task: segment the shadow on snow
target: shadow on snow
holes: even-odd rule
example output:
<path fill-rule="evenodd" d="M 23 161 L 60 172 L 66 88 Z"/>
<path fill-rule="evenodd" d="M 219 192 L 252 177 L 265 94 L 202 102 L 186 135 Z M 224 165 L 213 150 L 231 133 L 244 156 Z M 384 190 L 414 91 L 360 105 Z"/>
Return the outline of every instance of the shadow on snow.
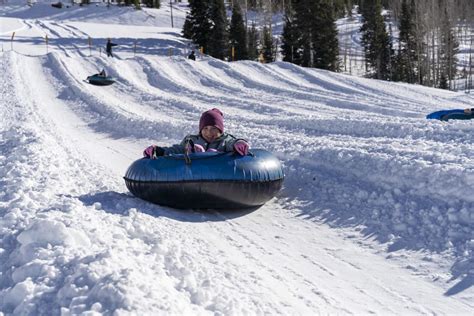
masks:
<path fill-rule="evenodd" d="M 280 194 L 280 198 L 284 207 L 293 210 L 299 210 L 298 217 L 317 222 L 323 222 L 334 228 L 350 228 L 360 232 L 364 238 L 370 238 L 387 245 L 387 253 L 403 250 L 426 251 L 433 253 L 442 253 L 453 249 L 449 248 L 450 241 L 454 246 L 455 263 L 451 267 L 452 281 L 460 280 L 444 293 L 448 296 L 458 294 L 474 285 L 474 256 L 466 257 L 464 253 L 465 238 L 456 239 L 449 236 L 449 227 L 439 227 L 443 225 L 434 225 L 424 217 L 428 211 L 435 207 L 443 211 L 441 216 L 448 217 L 448 209 L 453 206 L 446 201 L 427 196 L 411 195 L 408 189 L 393 201 L 387 192 L 391 191 L 376 183 L 372 183 L 344 169 L 332 168 L 321 163 L 308 169 L 305 163 L 297 160 L 285 163 L 292 165 L 298 172 L 286 173 L 284 187 Z M 368 196 L 358 196 L 361 190 L 369 192 Z M 414 211 L 410 209 L 410 205 L 417 205 Z"/>
<path fill-rule="evenodd" d="M 128 216 L 130 209 L 135 209 L 140 212 L 155 217 L 165 217 L 179 221 L 186 222 L 212 222 L 223 221 L 244 216 L 258 209 L 259 207 L 246 209 L 230 210 L 206 210 L 184 209 L 176 209 L 169 207 L 157 205 L 135 197 L 128 193 L 120 193 L 111 191 L 82 195 L 78 199 L 87 206 L 95 206 L 103 210 L 108 213 L 113 214 Z"/>

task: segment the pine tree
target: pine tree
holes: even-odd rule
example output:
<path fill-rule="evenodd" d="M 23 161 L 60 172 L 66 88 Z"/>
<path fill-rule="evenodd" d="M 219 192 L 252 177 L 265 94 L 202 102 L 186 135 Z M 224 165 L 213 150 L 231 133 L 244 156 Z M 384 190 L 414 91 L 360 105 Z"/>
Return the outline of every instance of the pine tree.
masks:
<path fill-rule="evenodd" d="M 281 50 L 283 57 L 283 61 L 294 63 L 299 65 L 301 62 L 301 58 L 299 49 L 299 45 L 301 34 L 299 30 L 296 26 L 294 22 L 295 18 L 295 14 L 291 6 L 285 11 L 285 22 L 282 35 L 282 41 Z"/>
<path fill-rule="evenodd" d="M 346 15 L 347 0 L 333 0 L 332 3 L 333 4 L 332 6 L 334 10 L 334 13 L 337 18 L 342 18 Z"/>
<path fill-rule="evenodd" d="M 223 0 L 210 0 L 210 12 L 209 16 L 212 26 L 209 33 L 209 45 L 208 50 L 209 55 L 219 59 L 223 60 L 229 55 L 228 44 L 228 25 L 225 8 Z"/>
<path fill-rule="evenodd" d="M 184 22 L 183 27 L 182 33 L 183 37 L 188 39 L 192 39 L 194 35 L 193 32 L 193 26 L 191 20 L 191 15 L 187 15 Z"/>
<path fill-rule="evenodd" d="M 192 40 L 198 46 L 203 48 L 204 53 L 208 53 L 208 49 L 210 38 L 209 38 L 211 30 L 212 25 L 210 19 L 210 13 L 209 8 L 211 0 L 189 0 L 189 5 L 190 11 L 186 17 L 185 22 L 183 26 L 183 35 L 184 37 Z"/>
<path fill-rule="evenodd" d="M 292 4 L 295 11 L 295 19 L 294 24 L 296 29 L 298 29 L 301 35 L 299 38 L 298 49 L 300 53 L 301 59 L 300 65 L 304 67 L 313 67 L 313 56 L 314 52 L 313 50 L 315 43 L 313 43 L 312 32 L 314 31 L 312 27 L 312 22 L 314 18 L 314 8 L 312 5 L 317 0 L 293 0 Z"/>
<path fill-rule="evenodd" d="M 255 23 L 253 22 L 251 27 L 249 28 L 247 33 L 248 37 L 248 42 L 247 40 L 248 46 L 248 59 L 251 60 L 257 60 L 258 56 L 258 34 Z"/>
<path fill-rule="evenodd" d="M 385 80 L 390 78 L 390 73 L 391 57 L 392 53 L 390 47 L 390 39 L 387 33 L 381 10 L 382 9 L 380 0 L 365 0 L 361 11 L 363 19 L 363 24 L 361 28 L 362 36 L 362 42 L 364 47 L 366 63 L 372 70 L 371 77 Z"/>
<path fill-rule="evenodd" d="M 136 10 L 141 10 L 140 1 L 141 0 L 134 0 L 134 5 Z"/>
<path fill-rule="evenodd" d="M 230 28 L 229 32 L 230 44 L 234 49 L 235 55 L 233 60 L 244 60 L 249 58 L 247 42 L 247 32 L 244 23 L 241 9 L 240 5 L 236 2 L 233 7 Z"/>
<path fill-rule="evenodd" d="M 440 76 L 438 88 L 448 90 L 449 88 L 449 82 L 447 78 L 445 73 L 441 73 L 441 76 Z"/>
<path fill-rule="evenodd" d="M 317 17 L 315 17 L 313 26 L 314 32 L 312 32 L 313 40 L 315 44 L 314 51 L 315 51 L 314 58 L 314 67 L 333 71 L 337 71 L 339 68 L 338 52 L 339 54 L 338 35 L 337 28 L 335 22 L 334 9 L 327 0 L 316 1 L 316 9 Z"/>
<path fill-rule="evenodd" d="M 293 43 L 293 57 L 296 51 L 297 57 L 296 62 L 305 67 L 317 67 L 323 69 L 334 70 L 338 69 L 338 50 L 337 30 L 335 22 L 333 1 L 329 0 L 294 0 L 291 2 L 294 10 L 294 18 L 290 21 L 291 25 L 285 25 L 288 29 L 288 37 L 284 37 L 284 44 L 294 42 L 294 38 L 297 38 L 297 48 Z M 295 29 L 297 33 L 289 32 Z M 284 55 L 287 56 L 288 52 Z"/>
<path fill-rule="evenodd" d="M 354 5 L 353 2 L 353 0 L 345 0 L 345 9 L 347 13 L 347 16 L 350 18 L 354 17 L 353 16 L 352 10 Z"/>
<path fill-rule="evenodd" d="M 145 5 L 149 8 L 160 8 L 160 0 L 142 0 Z"/>
<path fill-rule="evenodd" d="M 275 57 L 274 58 L 273 40 L 272 35 L 270 32 L 269 27 L 265 26 L 262 31 L 263 35 L 262 44 L 262 51 L 263 57 L 266 63 L 268 63 L 273 62 Z"/>
<path fill-rule="evenodd" d="M 455 78 L 457 71 L 457 59 L 456 55 L 459 50 L 459 44 L 454 34 L 452 29 L 452 25 L 446 8 L 445 8 L 441 24 L 440 31 L 441 36 L 440 43 L 440 49 L 439 64 L 441 76 L 440 79 L 440 88 L 446 89 L 450 88 L 450 84 Z"/>
<path fill-rule="evenodd" d="M 407 0 L 403 0 L 401 8 L 401 13 L 399 27 L 399 48 L 395 63 L 395 70 L 393 74 L 393 80 L 411 83 L 417 82 L 416 66 L 418 65 L 418 61 L 416 49 L 417 46 L 415 33 L 416 29 L 414 17 L 415 11 L 414 0 L 411 0 L 411 5 L 408 5 Z"/>

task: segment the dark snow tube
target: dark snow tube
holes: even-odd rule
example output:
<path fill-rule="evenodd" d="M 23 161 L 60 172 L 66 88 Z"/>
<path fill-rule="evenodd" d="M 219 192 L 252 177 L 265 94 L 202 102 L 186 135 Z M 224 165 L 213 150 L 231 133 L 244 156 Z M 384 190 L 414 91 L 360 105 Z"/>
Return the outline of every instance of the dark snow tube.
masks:
<path fill-rule="evenodd" d="M 435 112 L 432 113 L 426 116 L 427 119 L 436 119 L 444 121 L 447 121 L 451 119 L 464 120 L 470 119 L 474 118 L 474 115 L 465 113 L 463 109 L 455 109 L 451 110 L 443 110 Z"/>
<path fill-rule="evenodd" d="M 113 84 L 116 81 L 111 77 L 106 77 L 100 76 L 96 74 L 97 75 L 94 75 L 87 77 L 87 81 L 88 80 L 90 84 L 101 86 L 105 86 Z"/>
<path fill-rule="evenodd" d="M 282 187 L 284 175 L 280 161 L 268 151 L 255 149 L 252 153 L 244 157 L 229 153 L 191 153 L 187 164 L 185 155 L 172 155 L 158 158 L 154 160 L 145 158 L 135 161 L 128 169 L 124 178 L 128 189 L 135 196 L 154 203 L 179 208 L 208 209 L 225 209 L 248 208 L 262 205 L 276 195 Z"/>

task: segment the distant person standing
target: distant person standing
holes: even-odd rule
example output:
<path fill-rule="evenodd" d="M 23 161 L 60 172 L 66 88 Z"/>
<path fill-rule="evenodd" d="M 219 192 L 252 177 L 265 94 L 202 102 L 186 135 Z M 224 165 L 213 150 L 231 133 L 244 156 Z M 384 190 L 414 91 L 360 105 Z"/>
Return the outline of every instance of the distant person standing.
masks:
<path fill-rule="evenodd" d="M 188 59 L 194 60 L 195 61 L 196 60 L 195 51 L 194 50 L 192 51 L 191 52 L 188 57 Z"/>
<path fill-rule="evenodd" d="M 106 46 L 107 57 L 114 57 L 112 53 L 112 48 L 113 46 L 117 46 L 119 44 L 112 43 L 110 38 L 108 38 Z"/>

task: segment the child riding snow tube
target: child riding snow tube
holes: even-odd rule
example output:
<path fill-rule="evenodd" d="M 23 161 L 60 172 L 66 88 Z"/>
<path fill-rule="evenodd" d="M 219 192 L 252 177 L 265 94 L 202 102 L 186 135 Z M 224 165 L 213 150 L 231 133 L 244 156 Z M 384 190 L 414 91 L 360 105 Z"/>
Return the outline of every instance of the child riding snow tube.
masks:
<path fill-rule="evenodd" d="M 101 75 L 101 73 L 97 74 L 95 74 L 88 77 L 87 76 L 87 80 L 90 82 L 88 83 L 99 86 L 106 86 L 115 83 L 115 81 L 112 77 L 104 75 Z"/>

